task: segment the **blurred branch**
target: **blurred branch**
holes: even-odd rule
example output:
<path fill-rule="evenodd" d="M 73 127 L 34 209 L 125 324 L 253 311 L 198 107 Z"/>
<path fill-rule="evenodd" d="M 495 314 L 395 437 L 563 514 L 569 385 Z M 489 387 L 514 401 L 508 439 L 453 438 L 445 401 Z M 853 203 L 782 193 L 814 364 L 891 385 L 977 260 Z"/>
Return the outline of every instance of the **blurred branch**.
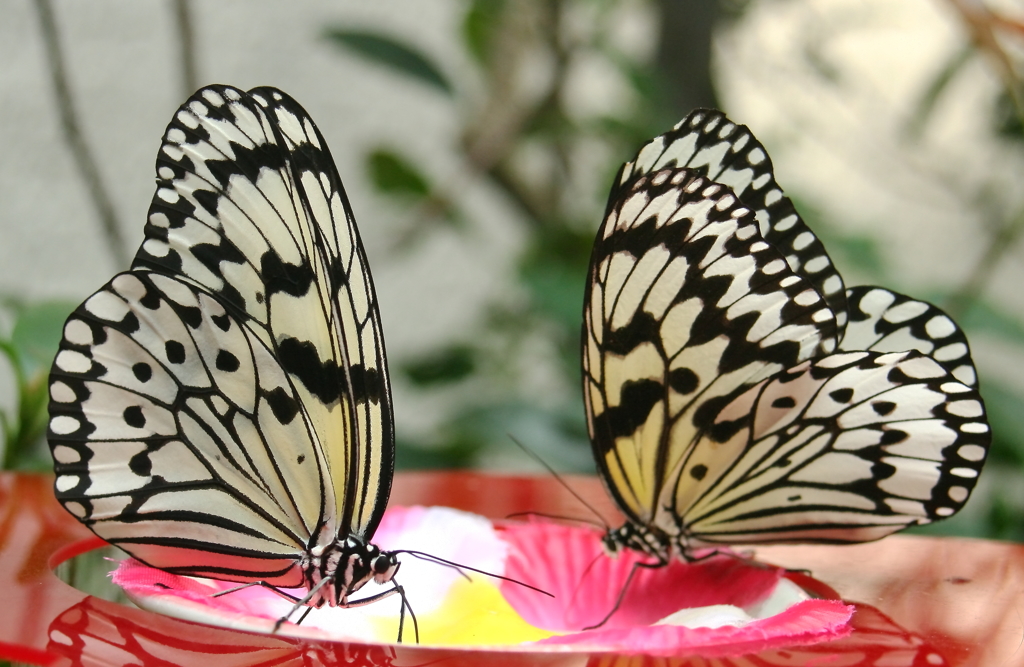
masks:
<path fill-rule="evenodd" d="M 1024 83 L 1013 61 L 1000 42 L 997 34 L 997 30 L 1009 30 L 1019 37 L 1024 36 L 1024 25 L 994 12 L 982 3 L 971 0 L 949 0 L 967 28 L 973 45 L 993 63 L 1021 124 L 1024 125 Z M 950 298 L 948 305 L 949 313 L 955 318 L 963 315 L 980 296 L 995 270 L 1024 228 L 1024 209 L 997 229 L 990 239 L 988 246 L 971 273 L 968 279 Z"/>
<path fill-rule="evenodd" d="M 199 87 L 199 80 L 195 55 L 195 37 L 190 0 L 172 0 L 177 32 L 181 63 L 182 98 L 189 98 Z"/>
<path fill-rule="evenodd" d="M 994 12 L 980 2 L 973 0 L 948 0 L 954 9 L 958 12 L 976 47 L 992 61 L 1012 101 L 1019 119 L 1024 123 L 1024 88 L 1012 60 L 999 42 L 996 32 L 1000 29 L 1010 29 L 1019 35 L 1024 34 L 1024 25 Z"/>
<path fill-rule="evenodd" d="M 99 169 L 82 134 L 70 91 L 54 15 L 50 0 L 35 0 L 36 9 L 40 19 L 40 25 L 62 128 L 75 162 L 86 184 L 89 195 L 92 200 L 115 261 L 118 267 L 126 267 L 129 262 L 129 257 L 112 202 L 103 184 Z"/>
<path fill-rule="evenodd" d="M 994 233 L 985 251 L 974 267 L 965 283 L 950 296 L 945 306 L 947 313 L 956 320 L 961 319 L 980 297 L 997 267 L 1024 229 L 1024 208 L 1015 217 Z"/>

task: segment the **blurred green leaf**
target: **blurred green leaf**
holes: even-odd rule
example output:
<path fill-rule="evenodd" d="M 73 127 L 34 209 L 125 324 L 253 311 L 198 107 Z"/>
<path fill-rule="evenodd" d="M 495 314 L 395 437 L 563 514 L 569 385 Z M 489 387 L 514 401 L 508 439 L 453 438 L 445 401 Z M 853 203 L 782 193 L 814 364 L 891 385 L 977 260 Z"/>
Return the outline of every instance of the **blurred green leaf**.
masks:
<path fill-rule="evenodd" d="M 429 182 L 422 172 L 397 152 L 383 148 L 378 148 L 366 156 L 366 167 L 369 178 L 378 191 L 386 194 L 404 196 L 417 199 L 429 197 L 431 190 Z"/>
<path fill-rule="evenodd" d="M 473 373 L 476 367 L 475 352 L 472 348 L 466 345 L 456 344 L 420 358 L 404 365 L 401 370 L 413 384 L 420 386 L 454 383 L 464 379 Z"/>
<path fill-rule="evenodd" d="M 971 307 L 958 317 L 957 321 L 961 328 L 973 334 L 982 332 L 997 336 L 1017 345 L 1024 345 L 1024 326 L 1016 316 L 1008 313 L 986 301 L 979 300 L 971 303 Z"/>
<path fill-rule="evenodd" d="M 61 337 L 65 321 L 71 312 L 76 308 L 77 304 L 64 301 L 47 301 L 25 306 L 19 311 L 11 336 L 11 343 L 18 352 L 26 374 L 31 374 L 42 368 L 48 369 L 52 363 Z"/>
<path fill-rule="evenodd" d="M 983 378 L 981 389 L 993 437 L 989 458 L 991 462 L 1007 463 L 1017 466 L 1024 466 L 1024 399 L 1008 387 L 999 382 Z"/>
<path fill-rule="evenodd" d="M 502 0 L 471 0 L 462 25 L 463 40 L 470 55 L 480 64 L 486 64 L 490 59 L 491 52 L 490 47 L 492 43 L 495 29 L 505 12 L 506 2 Z"/>
<path fill-rule="evenodd" d="M 921 97 L 909 120 L 907 129 L 910 136 L 915 139 L 920 138 L 936 107 L 939 100 L 956 76 L 972 58 L 975 52 L 973 45 L 967 45 L 947 60 L 945 64 L 939 71 Z"/>
<path fill-rule="evenodd" d="M 395 71 L 420 81 L 449 95 L 453 94 L 453 88 L 437 66 L 432 63 L 425 55 L 411 47 L 383 34 L 369 31 L 331 29 L 326 32 L 326 37 L 337 44 L 372 61 L 390 68 Z"/>

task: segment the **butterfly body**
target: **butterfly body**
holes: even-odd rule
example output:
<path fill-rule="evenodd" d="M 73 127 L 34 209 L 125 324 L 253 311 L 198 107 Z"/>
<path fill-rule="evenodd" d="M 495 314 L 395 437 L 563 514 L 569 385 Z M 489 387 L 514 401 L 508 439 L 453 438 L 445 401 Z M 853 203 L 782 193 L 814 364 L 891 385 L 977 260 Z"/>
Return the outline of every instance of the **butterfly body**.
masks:
<path fill-rule="evenodd" d="M 846 288 L 823 247 L 776 185 L 768 155 L 745 127 L 730 122 L 718 111 L 697 110 L 670 132 L 649 142 L 619 173 L 593 251 L 584 307 L 582 367 L 587 422 L 599 474 L 627 521 L 604 537 L 608 553 L 631 547 L 664 564 L 673 558 L 692 559 L 696 549 L 723 545 L 792 542 L 862 542 L 951 515 L 967 501 L 987 452 L 990 435 L 966 339 L 950 318 L 932 305 L 877 287 Z"/>
<path fill-rule="evenodd" d="M 177 111 L 165 134 L 157 161 L 157 185 L 142 244 L 130 271 L 118 274 L 70 315 L 50 376 L 50 443 L 56 469 L 55 493 L 66 509 L 101 537 L 149 565 L 174 573 L 306 591 L 296 602 L 316 607 L 362 603 L 349 597 L 371 580 L 395 586 L 371 599 L 402 592 L 394 580 L 398 559 L 370 543 L 388 499 L 393 472 L 394 442 L 391 395 L 377 303 L 366 259 L 345 192 L 323 137 L 299 104 L 273 87 L 244 92 L 226 85 L 202 88 Z"/>

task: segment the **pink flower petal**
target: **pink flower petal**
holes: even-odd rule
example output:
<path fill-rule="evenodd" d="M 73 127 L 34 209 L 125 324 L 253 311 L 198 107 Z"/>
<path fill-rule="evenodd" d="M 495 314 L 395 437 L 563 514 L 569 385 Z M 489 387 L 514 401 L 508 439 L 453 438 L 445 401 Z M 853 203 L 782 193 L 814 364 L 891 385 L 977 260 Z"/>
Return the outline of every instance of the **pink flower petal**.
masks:
<path fill-rule="evenodd" d="M 601 534 L 596 530 L 538 521 L 504 525 L 501 534 L 510 544 L 505 575 L 549 592 L 556 598 L 540 596 L 526 588 L 509 583 L 502 584 L 502 592 L 517 611 L 531 624 L 548 629 L 563 631 L 577 631 L 600 622 L 613 608 L 635 564 L 653 559 L 631 550 L 625 550 L 616 559 L 606 556 L 601 545 Z M 694 563 L 672 562 L 665 567 L 637 569 L 617 611 L 602 627 L 608 629 L 649 625 L 680 609 L 726 604 L 744 608 L 752 606 L 767 598 L 786 571 L 780 568 L 752 563 L 735 556 L 722 554 Z"/>
<path fill-rule="evenodd" d="M 652 560 L 628 549 L 613 559 L 604 554 L 599 531 L 539 521 L 526 524 L 507 524 L 501 533 L 510 546 L 505 575 L 553 593 L 555 598 L 548 598 L 511 583 L 502 584 L 502 592 L 524 619 L 538 627 L 572 633 L 539 641 L 538 645 L 566 645 L 591 650 L 674 654 L 699 651 L 701 655 L 735 655 L 777 647 L 824 641 L 848 635 L 852 608 L 836 600 L 804 600 L 779 614 L 740 625 L 713 627 L 687 627 L 653 624 L 679 610 L 725 604 L 753 611 L 770 596 L 786 572 L 782 569 L 749 561 L 734 555 L 720 554 L 695 563 L 674 561 L 660 568 L 638 568 L 627 588 L 627 580 L 636 563 Z M 614 607 L 624 587 L 626 591 L 615 613 L 597 629 L 579 632 L 582 628 L 600 623 Z"/>

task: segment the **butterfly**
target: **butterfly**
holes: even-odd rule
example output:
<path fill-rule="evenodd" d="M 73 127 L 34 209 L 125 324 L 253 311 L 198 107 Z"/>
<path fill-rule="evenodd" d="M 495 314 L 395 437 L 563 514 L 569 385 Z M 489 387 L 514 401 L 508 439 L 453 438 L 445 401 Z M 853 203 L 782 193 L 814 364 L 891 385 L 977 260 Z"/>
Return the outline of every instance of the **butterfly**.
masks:
<path fill-rule="evenodd" d="M 599 475 L 627 521 L 603 540 L 609 554 L 630 547 L 654 557 L 653 567 L 675 558 L 694 559 L 694 550 L 718 545 L 797 542 L 842 543 L 875 540 L 904 528 L 951 516 L 965 504 L 984 463 L 991 437 L 966 338 L 953 321 L 935 306 L 879 287 L 846 287 L 821 242 L 808 228 L 776 182 L 767 152 L 746 127 L 731 122 L 719 111 L 697 109 L 667 133 L 652 140 L 618 172 L 592 254 L 586 291 L 582 332 L 583 389 L 589 433 Z"/>
<path fill-rule="evenodd" d="M 403 598 L 399 634 L 407 602 L 395 576 L 400 564 L 394 552 L 383 552 L 370 541 L 385 509 L 393 476 L 394 442 L 392 399 L 377 300 L 351 208 L 326 142 L 306 111 L 286 93 L 266 86 L 245 92 L 223 84 L 202 88 L 181 106 L 166 129 L 156 163 L 157 183 L 141 245 L 130 270 L 117 275 L 70 314 L 51 370 L 48 438 L 54 462 L 56 496 L 66 509 L 95 533 L 148 565 L 173 573 L 268 587 L 300 605 L 354 607 L 398 593 Z M 360 600 L 351 597 L 370 580 L 393 587 Z M 300 599 L 283 592 L 282 588 L 306 590 Z"/>

